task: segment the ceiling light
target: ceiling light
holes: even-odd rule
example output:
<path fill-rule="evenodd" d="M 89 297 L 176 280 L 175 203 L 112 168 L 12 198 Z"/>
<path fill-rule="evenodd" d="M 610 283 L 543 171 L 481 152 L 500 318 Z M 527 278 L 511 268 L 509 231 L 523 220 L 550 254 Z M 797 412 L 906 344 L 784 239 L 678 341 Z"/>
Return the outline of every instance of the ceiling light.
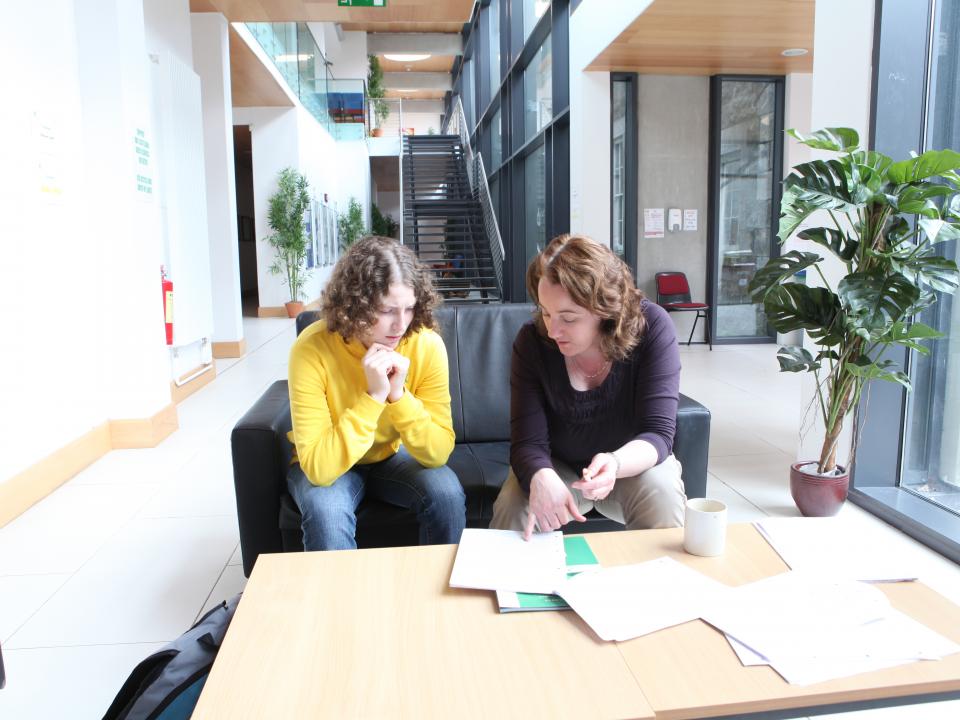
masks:
<path fill-rule="evenodd" d="M 796 57 L 806 55 L 808 52 L 808 50 L 804 48 L 789 48 L 782 51 L 780 55 L 787 57 Z"/>
<path fill-rule="evenodd" d="M 313 59 L 315 55 L 309 54 L 281 54 L 274 57 L 275 62 L 294 62 L 307 61 Z"/>
<path fill-rule="evenodd" d="M 414 62 L 424 60 L 430 58 L 431 54 L 410 54 L 403 53 L 399 54 L 385 54 L 384 57 L 388 60 L 399 62 Z"/>

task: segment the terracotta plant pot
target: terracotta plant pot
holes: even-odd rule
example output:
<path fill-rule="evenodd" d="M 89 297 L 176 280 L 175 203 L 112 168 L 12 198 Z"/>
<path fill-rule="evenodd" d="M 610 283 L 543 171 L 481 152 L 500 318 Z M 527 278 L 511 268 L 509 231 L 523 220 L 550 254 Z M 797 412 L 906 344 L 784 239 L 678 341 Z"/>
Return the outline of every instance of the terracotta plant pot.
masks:
<path fill-rule="evenodd" d="M 381 137 L 383 134 L 383 130 L 380 128 L 376 128 L 371 131 L 371 136 L 376 137 Z"/>
<path fill-rule="evenodd" d="M 846 499 L 849 486 L 849 473 L 841 467 L 842 474 L 835 476 L 823 476 L 816 473 L 817 461 L 795 463 L 791 465 L 790 476 L 791 494 L 798 508 L 805 517 L 826 517 L 836 515 Z M 803 468 L 811 468 L 814 472 L 806 472 Z"/>
<path fill-rule="evenodd" d="M 297 301 L 293 301 L 285 303 L 285 307 L 289 318 L 296 318 L 299 313 L 303 311 L 304 307 L 304 303 Z"/>

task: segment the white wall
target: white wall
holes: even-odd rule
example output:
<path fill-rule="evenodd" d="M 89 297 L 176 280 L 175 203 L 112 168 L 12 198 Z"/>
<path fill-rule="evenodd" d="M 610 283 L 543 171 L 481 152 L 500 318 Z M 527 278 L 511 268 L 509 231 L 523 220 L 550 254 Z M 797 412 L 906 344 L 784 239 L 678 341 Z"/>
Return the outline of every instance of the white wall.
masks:
<path fill-rule="evenodd" d="M 873 24 L 873 0 L 849 0 L 843 3 L 819 0 L 816 4 L 814 54 L 810 115 L 810 129 L 842 126 L 858 130 L 863 145 L 867 145 L 868 137 L 872 68 Z M 798 459 L 806 460 L 818 458 L 823 438 L 822 425 L 818 422 L 801 437 Z M 812 376 L 805 374 L 799 406 L 806 410 L 814 396 L 815 389 Z M 850 442 L 852 421 L 848 420 L 839 444 L 838 462 L 845 463 Z M 835 266 L 825 263 L 827 277 L 832 282 L 840 276 L 843 266 L 837 260 Z M 814 275 L 807 274 L 808 285 L 818 281 Z M 812 217 L 812 225 L 830 221 Z M 814 151 L 809 151 L 812 157 L 830 155 Z M 811 411 L 809 419 L 815 419 L 816 413 Z"/>
<path fill-rule="evenodd" d="M 586 67 L 649 6 L 652 0 L 583 0 L 570 18 L 570 226 L 573 233 L 584 233 L 605 244 L 609 244 L 610 226 L 610 107 L 609 72 L 585 72 Z"/>
<path fill-rule="evenodd" d="M 328 62 L 332 63 L 330 69 L 333 77 L 337 79 L 366 79 L 368 70 L 367 32 L 361 31 L 341 31 L 339 36 L 333 22 L 308 22 L 307 25 Z"/>
<path fill-rule="evenodd" d="M 167 51 L 173 53 L 183 64 L 192 65 L 193 59 L 190 18 L 189 0 L 143 0 L 143 9 L 147 48 L 152 53 Z"/>
<path fill-rule="evenodd" d="M 210 276 L 213 306 L 213 340 L 217 342 L 237 341 L 243 338 L 235 177 L 228 24 L 221 14 L 205 13 L 190 16 L 194 40 L 194 66 L 202 80 L 206 191 L 210 253 Z"/>
<path fill-rule="evenodd" d="M 275 191 L 278 171 L 288 166 L 297 168 L 307 177 L 312 195 L 321 199 L 325 192 L 331 203 L 343 212 L 350 196 L 356 197 L 362 203 L 369 225 L 370 185 L 369 157 L 364 140 L 336 143 L 308 111 L 299 106 L 292 108 L 235 108 L 234 123 L 250 126 L 251 135 L 259 297 L 259 305 L 263 307 L 279 307 L 291 298 L 280 277 L 270 274 L 268 269 L 273 260 L 273 252 L 265 238 L 271 233 L 268 223 L 268 199 Z M 308 301 L 318 298 L 329 276 L 330 268 L 316 268 L 303 289 Z"/>
<path fill-rule="evenodd" d="M 0 188 L 5 207 L 0 217 L 3 257 L 0 267 L 0 312 L 3 316 L 0 387 L 4 408 L 0 416 L 0 484 L 110 419 L 147 418 L 169 405 L 169 364 L 164 343 L 159 278 L 159 220 L 155 201 L 136 190 L 134 136 L 137 127 L 152 135 L 142 5 L 111 0 L 51 0 L 41 5 L 28 3 L 18 9 L 18 21 L 0 27 L 0 62 L 15 70 L 5 74 L 4 111 L 0 116 L 0 156 L 4 157 Z"/>

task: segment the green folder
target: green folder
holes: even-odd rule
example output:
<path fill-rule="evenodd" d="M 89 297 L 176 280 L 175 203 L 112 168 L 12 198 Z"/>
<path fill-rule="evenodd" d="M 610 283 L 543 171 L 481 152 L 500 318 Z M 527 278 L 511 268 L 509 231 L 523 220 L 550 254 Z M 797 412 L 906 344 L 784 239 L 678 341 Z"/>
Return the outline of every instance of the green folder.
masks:
<path fill-rule="evenodd" d="M 568 604 L 560 597 L 554 594 L 528 593 L 519 593 L 504 591 L 497 591 L 497 598 L 500 612 L 536 611 L 541 610 L 563 610 L 570 609 Z M 564 536 L 564 546 L 568 571 L 568 578 L 587 569 L 591 566 L 597 566 L 598 562 L 585 537 L 579 536 Z"/>

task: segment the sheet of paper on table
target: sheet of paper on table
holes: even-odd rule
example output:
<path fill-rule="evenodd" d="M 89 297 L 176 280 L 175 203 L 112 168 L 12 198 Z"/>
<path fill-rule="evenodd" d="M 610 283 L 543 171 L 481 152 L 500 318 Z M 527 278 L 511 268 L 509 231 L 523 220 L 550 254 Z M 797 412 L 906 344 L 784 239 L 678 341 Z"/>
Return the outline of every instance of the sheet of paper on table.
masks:
<path fill-rule="evenodd" d="M 728 587 L 668 557 L 663 557 L 648 562 L 606 568 L 568 578 L 557 592 L 596 633 L 601 639 L 609 641 L 624 641 L 696 619 L 713 603 L 715 597 L 728 591 Z"/>
<path fill-rule="evenodd" d="M 882 531 L 868 522 L 847 517 L 827 517 L 823 518 L 769 518 L 753 523 L 757 529 L 791 569 L 815 571 L 820 574 L 869 582 L 915 580 L 917 575 L 915 559 L 911 559 L 909 550 L 896 542 Z"/>
<path fill-rule="evenodd" d="M 960 651 L 960 646 L 892 608 L 887 599 L 877 588 L 860 582 L 831 579 L 806 573 L 790 572 L 733 589 L 703 616 L 706 621 L 723 631 L 744 666 L 768 664 L 790 683 L 803 685 L 851 675 L 924 659 L 936 659 Z"/>
<path fill-rule="evenodd" d="M 519 531 L 467 528 L 462 533 L 449 583 L 450 587 L 536 593 L 552 593 L 564 582 L 566 571 L 565 553 L 562 533 L 558 531 L 547 533 L 536 533 L 526 542 Z"/>
<path fill-rule="evenodd" d="M 569 605 L 558 595 L 551 593 L 521 593 L 499 589 L 495 592 L 500 613 L 532 611 L 561 610 L 570 610 Z M 597 559 L 584 536 L 565 536 L 563 539 L 567 578 L 582 572 L 594 571 L 600 568 Z"/>

